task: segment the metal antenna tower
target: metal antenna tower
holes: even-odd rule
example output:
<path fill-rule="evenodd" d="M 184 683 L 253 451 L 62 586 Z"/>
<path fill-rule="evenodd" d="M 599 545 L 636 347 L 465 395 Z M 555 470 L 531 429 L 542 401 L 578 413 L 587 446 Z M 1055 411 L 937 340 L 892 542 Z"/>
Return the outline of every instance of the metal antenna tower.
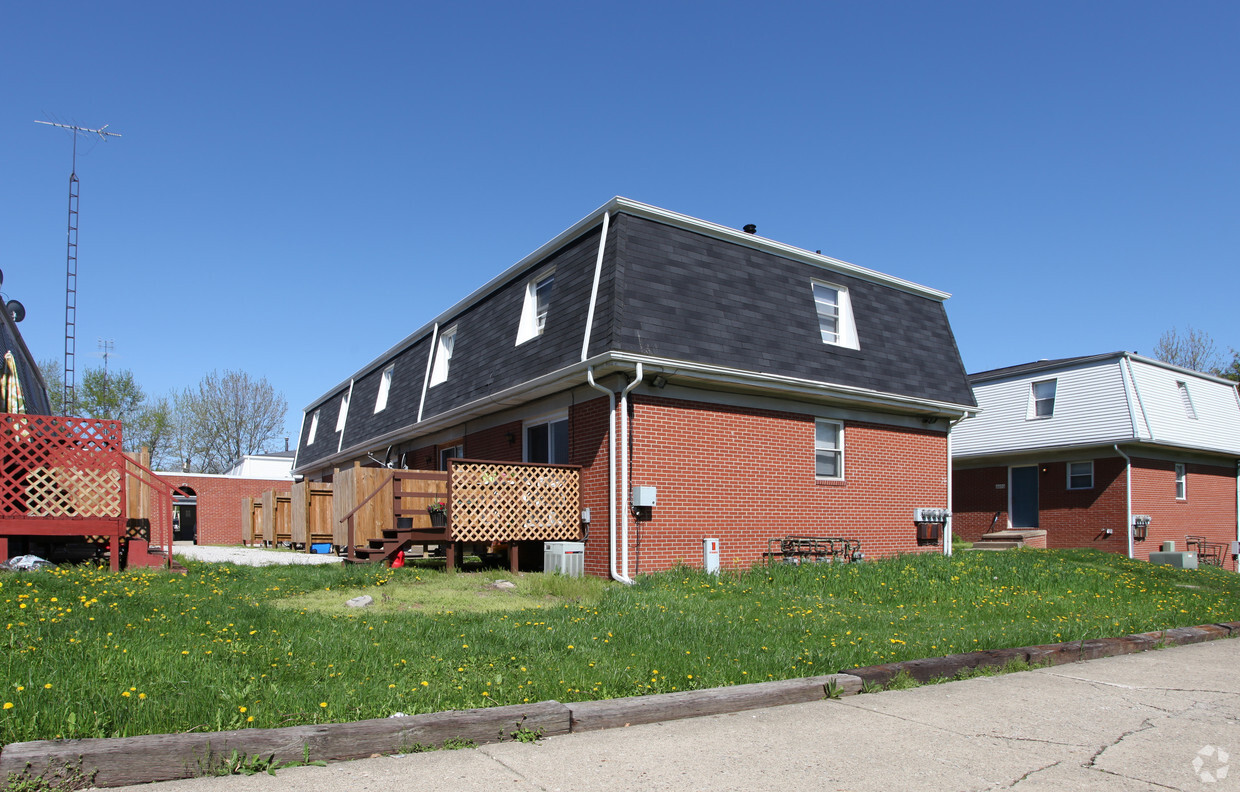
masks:
<path fill-rule="evenodd" d="M 114 340 L 99 338 L 98 344 L 104 363 L 103 394 L 105 402 L 108 400 L 108 370 L 109 358 L 114 347 Z"/>
<path fill-rule="evenodd" d="M 76 153 L 78 133 L 96 134 L 104 141 L 110 136 L 121 137 L 118 133 L 107 132 L 107 124 L 97 130 L 78 126 L 36 120 L 34 122 L 70 130 L 73 138 L 73 149 L 71 173 L 69 181 L 69 199 L 67 241 L 64 376 L 62 414 L 73 415 L 76 411 L 75 366 L 77 282 L 77 254 L 79 181 L 76 175 Z"/>

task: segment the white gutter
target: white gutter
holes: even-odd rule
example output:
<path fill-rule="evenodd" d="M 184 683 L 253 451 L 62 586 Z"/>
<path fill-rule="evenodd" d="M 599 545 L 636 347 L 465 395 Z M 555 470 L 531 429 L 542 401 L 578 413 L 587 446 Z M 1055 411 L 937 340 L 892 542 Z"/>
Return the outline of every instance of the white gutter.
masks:
<path fill-rule="evenodd" d="M 948 557 L 952 556 L 953 511 L 953 472 L 952 449 L 952 429 L 967 417 L 967 415 L 948 423 L 946 436 L 947 450 L 947 517 L 944 528 L 943 546 L 943 554 Z"/>
<path fill-rule="evenodd" d="M 337 453 L 341 451 L 345 431 L 347 427 L 348 412 L 352 406 L 351 396 L 354 388 L 355 380 L 350 379 L 349 389 L 344 401 L 345 414 L 342 420 L 337 420 L 340 425 Z"/>
<path fill-rule="evenodd" d="M 422 390 L 417 417 L 418 424 L 422 421 L 424 405 L 429 384 L 434 357 L 436 350 L 439 325 L 437 321 L 433 326 Z"/>
<path fill-rule="evenodd" d="M 625 387 L 621 394 L 620 407 L 621 431 L 620 435 L 621 451 L 621 498 L 629 498 L 629 436 L 627 400 L 628 394 L 643 381 L 643 366 L 639 362 L 636 367 L 635 379 Z M 628 521 L 630 510 L 627 499 L 622 514 L 621 550 L 622 556 L 621 570 L 624 578 L 629 578 L 629 562 Z"/>
<path fill-rule="evenodd" d="M 593 281 L 581 353 L 581 361 L 587 361 L 589 344 L 593 323 L 598 292 L 600 284 L 605 248 L 606 239 L 609 227 L 610 213 L 604 212 L 599 246 L 596 261 Z"/>
<path fill-rule="evenodd" d="M 1127 557 L 1131 559 L 1134 555 L 1133 522 L 1132 497 L 1132 465 L 1131 458 L 1121 450 L 1118 444 L 1114 444 L 1113 449 L 1126 460 L 1126 515 Z"/>
<path fill-rule="evenodd" d="M 609 572 L 612 579 L 631 585 L 633 580 L 621 575 L 617 569 L 616 534 L 617 501 L 616 494 L 616 443 L 615 412 L 616 400 L 614 392 L 596 383 L 593 376 L 593 367 L 587 369 L 587 381 L 590 386 L 607 394 L 609 401 L 608 462 L 609 484 Z"/>
<path fill-rule="evenodd" d="M 382 448 L 389 444 L 424 435 L 494 410 L 496 404 L 514 406 L 580 383 L 580 377 L 591 368 L 610 367 L 609 373 L 641 363 L 646 370 L 678 375 L 682 380 L 692 373 L 703 382 L 730 384 L 772 394 L 784 399 L 806 397 L 818 403 L 840 403 L 865 408 L 884 407 L 908 415 L 935 415 L 951 419 L 978 414 L 978 408 L 953 403 L 899 396 L 866 389 L 698 364 L 643 355 L 610 351 L 594 355 L 586 361 L 573 363 L 560 369 L 430 417 L 423 425 L 420 406 L 418 420 L 313 462 L 316 468 Z M 428 371 L 423 390 L 424 404 L 431 363 L 428 359 Z"/>

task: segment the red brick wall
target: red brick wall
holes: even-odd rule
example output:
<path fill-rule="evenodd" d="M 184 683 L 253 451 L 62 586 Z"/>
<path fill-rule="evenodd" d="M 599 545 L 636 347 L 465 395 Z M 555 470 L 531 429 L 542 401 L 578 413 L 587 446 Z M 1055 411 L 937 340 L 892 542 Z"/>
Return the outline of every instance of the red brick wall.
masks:
<path fill-rule="evenodd" d="M 990 467 L 953 471 L 952 518 L 952 528 L 954 535 L 965 541 L 977 541 L 984 534 L 993 530 L 1002 530 L 1008 528 L 1008 467 Z M 1000 512 L 996 522 L 995 512 Z"/>
<path fill-rule="evenodd" d="M 1050 548 L 1093 547 L 1112 552 L 1126 553 L 1126 510 L 1124 460 L 1116 457 L 1094 459 L 1094 488 L 1085 490 L 1068 490 L 1067 485 L 1067 462 L 1051 462 L 1038 464 L 1039 528 L 1046 531 L 1046 546 Z M 995 467 L 955 471 L 953 481 L 953 526 L 957 535 L 967 541 L 975 541 L 990 531 L 996 510 L 1001 513 L 993 531 L 1008 529 L 1008 466 Z M 1114 532 L 1109 536 L 1104 533 L 1108 527 Z"/>
<path fill-rule="evenodd" d="M 1148 560 L 1150 551 L 1158 551 L 1161 542 L 1174 541 L 1177 550 L 1186 550 L 1186 535 L 1203 536 L 1210 542 L 1227 543 L 1236 541 L 1236 473 L 1234 468 L 1190 463 L 1186 467 L 1186 498 L 1180 501 L 1175 498 L 1174 462 L 1133 458 L 1133 513 L 1148 515 L 1152 518 L 1146 542 L 1134 543 L 1134 556 Z M 1224 553 L 1225 565 L 1233 571 L 1237 568 L 1228 553 Z"/>
<path fill-rule="evenodd" d="M 521 462 L 523 455 L 523 426 L 521 421 L 515 421 L 471 434 L 465 437 L 464 450 L 465 458 L 509 462 Z"/>
<path fill-rule="evenodd" d="M 703 537 L 719 537 L 722 566 L 747 566 L 761 560 L 769 539 L 791 534 L 859 538 L 868 558 L 903 552 L 940 551 L 939 547 L 918 547 L 912 520 L 913 508 L 946 506 L 946 440 L 943 434 L 857 422 L 845 422 L 845 482 L 820 482 L 815 479 L 814 417 L 794 413 L 732 407 L 654 397 L 635 397 L 631 423 L 631 486 L 657 486 L 658 503 L 649 522 L 630 521 L 630 574 L 658 571 L 680 563 L 701 566 Z M 587 548 L 587 570 L 594 574 L 607 574 L 607 445 L 606 400 L 601 399 L 576 407 L 571 431 L 576 463 L 592 464 L 585 483 L 586 503 L 592 510 L 594 531 Z M 593 422 L 583 432 L 586 408 Z"/>
<path fill-rule="evenodd" d="M 1187 465 L 1187 500 L 1175 500 L 1174 462 L 1133 458 L 1133 513 L 1152 516 L 1148 540 L 1134 543 L 1134 557 L 1148 561 L 1149 552 L 1158 550 L 1161 542 L 1175 541 L 1177 550 L 1185 550 L 1186 535 L 1200 535 L 1212 542 L 1228 543 L 1236 540 L 1236 480 L 1234 468 L 1194 464 Z M 1089 547 L 1122 554 L 1127 554 L 1127 514 L 1125 461 L 1118 457 L 1094 459 L 1095 487 L 1091 490 L 1067 490 L 1065 462 L 1039 464 L 1039 528 L 1046 530 L 1048 548 Z M 1007 528 L 1007 489 L 996 489 L 995 484 L 1007 484 L 1008 467 L 1000 466 L 956 471 L 953 478 L 954 528 L 959 536 L 973 542 L 989 529 L 995 510 L 1002 512 L 996 529 Z M 1228 556 L 1226 566 L 1235 570 L 1235 565 Z M 1104 535 L 1105 527 L 1114 530 L 1110 537 Z"/>
<path fill-rule="evenodd" d="M 273 480 L 238 478 L 177 473 L 159 473 L 160 477 L 174 486 L 187 486 L 193 489 L 197 496 L 197 544 L 233 545 L 242 543 L 242 499 L 247 497 L 258 498 L 267 490 L 290 493 L 292 482 L 288 480 Z M 166 527 L 162 526 L 162 517 L 157 514 L 154 522 L 166 531 Z"/>

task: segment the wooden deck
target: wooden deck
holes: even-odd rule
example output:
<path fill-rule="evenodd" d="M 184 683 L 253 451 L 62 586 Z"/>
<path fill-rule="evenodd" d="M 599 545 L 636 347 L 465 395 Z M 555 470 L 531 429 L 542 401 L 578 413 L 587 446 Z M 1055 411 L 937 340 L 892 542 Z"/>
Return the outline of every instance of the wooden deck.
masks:
<path fill-rule="evenodd" d="M 67 541 L 74 538 L 107 546 L 112 570 L 120 570 L 123 558 L 140 565 L 166 564 L 170 561 L 171 535 L 156 537 L 150 536 L 154 501 L 171 516 L 172 487 L 149 470 L 149 457 L 125 454 L 122 449 L 122 427 L 119 421 L 0 413 L 0 554 L 0 559 L 9 559 L 10 539 L 22 537 L 59 537 Z"/>

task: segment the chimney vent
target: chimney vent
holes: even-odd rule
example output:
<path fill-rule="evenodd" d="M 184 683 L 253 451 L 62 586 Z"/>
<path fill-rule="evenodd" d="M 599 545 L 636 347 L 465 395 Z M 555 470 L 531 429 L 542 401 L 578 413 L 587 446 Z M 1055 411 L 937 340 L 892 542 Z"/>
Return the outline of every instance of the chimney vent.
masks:
<path fill-rule="evenodd" d="M 752 234 L 756 234 L 757 228 L 755 224 L 746 224 L 742 229 L 745 233 Z"/>

